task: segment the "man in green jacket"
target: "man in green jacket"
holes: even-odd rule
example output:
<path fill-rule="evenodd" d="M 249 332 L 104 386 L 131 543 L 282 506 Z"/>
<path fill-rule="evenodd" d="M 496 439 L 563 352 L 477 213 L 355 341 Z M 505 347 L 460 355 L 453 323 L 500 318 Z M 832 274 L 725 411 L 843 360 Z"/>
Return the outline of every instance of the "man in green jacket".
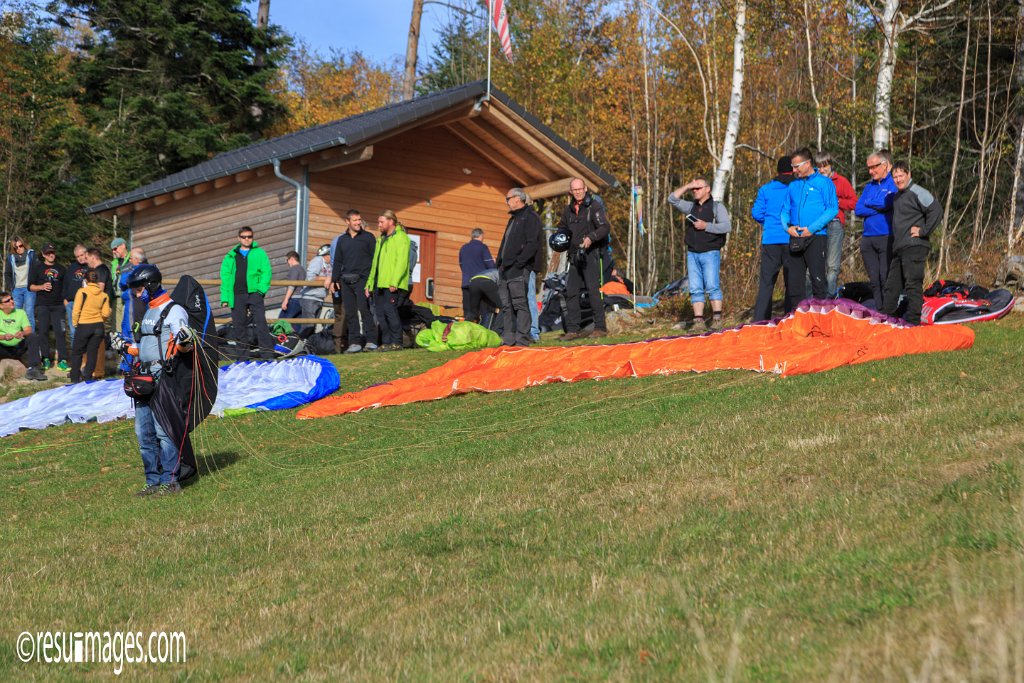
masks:
<path fill-rule="evenodd" d="M 239 243 L 229 250 L 222 262 L 220 271 L 221 283 L 220 298 L 223 306 L 231 309 L 232 322 L 229 337 L 243 345 L 250 343 L 248 329 L 248 315 L 251 314 L 258 340 L 261 356 L 266 359 L 274 358 L 274 339 L 269 330 L 266 320 L 264 298 L 271 282 L 271 264 L 265 251 L 255 242 L 252 228 L 246 225 L 238 231 Z"/>
<path fill-rule="evenodd" d="M 378 220 L 380 237 L 377 241 L 366 289 L 367 296 L 373 296 L 378 322 L 381 328 L 382 342 L 379 351 L 393 351 L 402 349 L 402 329 L 398 309 L 408 298 L 410 287 L 410 239 L 391 209 L 383 211 Z"/>

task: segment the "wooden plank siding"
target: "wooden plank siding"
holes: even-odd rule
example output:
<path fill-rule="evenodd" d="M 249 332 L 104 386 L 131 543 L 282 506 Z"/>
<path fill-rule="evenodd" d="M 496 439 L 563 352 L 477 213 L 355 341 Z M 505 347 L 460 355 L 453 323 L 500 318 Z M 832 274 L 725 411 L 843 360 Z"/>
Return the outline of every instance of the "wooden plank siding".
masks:
<path fill-rule="evenodd" d="M 220 265 L 226 252 L 238 242 L 237 231 L 247 225 L 253 228 L 256 241 L 268 254 L 272 263 L 272 277 L 283 280 L 287 270 L 284 255 L 294 247 L 295 205 L 295 190 L 271 174 L 193 196 L 184 198 L 134 213 L 131 222 L 131 244 L 146 249 L 148 260 L 158 266 L 168 279 L 187 274 L 197 278 L 219 278 Z M 285 288 L 275 286 L 268 294 L 268 311 L 283 299 Z M 213 306 L 220 306 L 219 288 L 212 286 L 205 288 Z M 290 177 L 299 177 L 298 168 L 291 168 Z"/>
<path fill-rule="evenodd" d="M 495 256 L 508 218 L 504 193 L 516 183 L 445 128 L 439 127 L 408 132 L 376 144 L 373 158 L 369 161 L 310 175 L 309 245 L 313 251 L 319 244 L 328 243 L 344 228 L 344 214 L 350 208 L 357 208 L 374 235 L 378 216 L 385 208 L 394 210 L 404 225 L 437 233 L 434 303 L 461 310 L 461 273 L 458 263 L 458 252 L 475 226 L 485 230 L 485 242 Z"/>

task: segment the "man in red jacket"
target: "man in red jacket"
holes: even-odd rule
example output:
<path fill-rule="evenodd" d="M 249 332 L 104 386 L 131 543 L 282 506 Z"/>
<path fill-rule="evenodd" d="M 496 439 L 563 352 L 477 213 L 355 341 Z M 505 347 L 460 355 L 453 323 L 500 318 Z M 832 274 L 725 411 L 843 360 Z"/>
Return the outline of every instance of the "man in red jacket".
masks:
<path fill-rule="evenodd" d="M 827 226 L 827 241 L 826 254 L 827 264 L 826 275 L 828 295 L 834 298 L 838 287 L 838 278 L 841 268 L 845 225 L 848 213 L 856 207 L 857 196 L 849 180 L 833 170 L 831 154 L 824 150 L 814 153 L 814 164 L 820 174 L 830 178 L 833 182 L 836 188 L 839 210 L 838 217 Z"/>

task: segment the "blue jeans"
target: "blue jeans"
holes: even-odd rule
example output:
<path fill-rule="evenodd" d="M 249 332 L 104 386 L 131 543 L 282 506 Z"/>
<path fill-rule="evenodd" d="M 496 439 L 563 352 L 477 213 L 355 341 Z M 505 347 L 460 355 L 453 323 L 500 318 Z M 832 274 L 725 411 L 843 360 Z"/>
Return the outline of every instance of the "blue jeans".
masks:
<path fill-rule="evenodd" d="M 136 402 L 135 407 L 135 430 L 143 462 L 147 485 L 158 484 L 168 484 L 175 480 L 179 464 L 178 449 L 164 431 L 147 403 Z"/>
<path fill-rule="evenodd" d="M 69 348 L 73 342 L 74 332 L 75 334 L 75 328 L 72 324 L 73 301 L 65 304 L 66 316 L 66 321 L 68 333 L 68 344 Z"/>
<path fill-rule="evenodd" d="M 530 309 L 531 325 L 529 334 L 533 341 L 539 340 L 540 333 L 539 326 L 539 314 L 537 306 L 536 279 L 536 273 L 532 271 L 527 271 L 528 288 L 527 295 L 527 303 Z"/>
<path fill-rule="evenodd" d="M 706 294 L 711 301 L 722 301 L 723 297 L 719 280 L 721 253 L 718 249 L 710 252 L 696 253 L 688 250 L 687 260 L 688 268 L 687 274 L 691 303 L 704 303 Z"/>
<path fill-rule="evenodd" d="M 35 309 L 36 293 L 31 291 L 27 288 L 14 288 L 11 293 L 14 300 L 15 307 L 21 309 L 25 312 L 32 330 L 35 331 Z"/>

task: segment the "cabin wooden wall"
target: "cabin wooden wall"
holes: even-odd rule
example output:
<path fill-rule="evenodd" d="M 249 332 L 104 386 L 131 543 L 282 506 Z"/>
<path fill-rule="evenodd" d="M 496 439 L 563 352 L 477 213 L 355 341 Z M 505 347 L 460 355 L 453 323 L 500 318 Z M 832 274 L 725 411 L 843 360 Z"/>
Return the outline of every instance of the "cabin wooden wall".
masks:
<path fill-rule="evenodd" d="M 344 214 L 350 208 L 358 209 L 374 234 L 379 213 L 389 208 L 395 211 L 403 225 L 435 232 L 437 236 L 434 304 L 461 309 L 461 275 L 457 254 L 475 226 L 485 230 L 484 240 L 495 257 L 508 217 L 504 199 L 506 191 L 514 184 L 507 176 L 442 127 L 414 130 L 375 144 L 373 158 L 367 161 L 313 174 L 310 178 L 309 246 L 314 252 L 317 245 L 330 242 L 345 227 Z"/>
<path fill-rule="evenodd" d="M 350 207 L 360 210 L 368 227 L 377 235 L 376 219 L 385 208 L 394 210 L 404 225 L 436 233 L 435 303 L 461 310 L 461 275 L 457 254 L 475 226 L 485 230 L 484 240 L 495 257 L 508 218 L 504 195 L 514 181 L 442 127 L 412 130 L 376 144 L 372 160 L 311 174 L 307 262 L 321 244 L 327 244 L 345 228 L 344 214 Z M 274 278 L 283 278 L 287 269 L 284 256 L 294 245 L 295 190 L 274 176 L 268 165 L 254 178 L 145 209 L 130 215 L 132 244 L 146 249 L 148 257 L 169 279 L 187 273 L 198 278 L 216 278 L 224 255 L 236 242 L 239 227 L 252 226 L 258 243 L 271 257 Z M 273 288 L 268 294 L 268 312 L 280 301 L 285 288 Z M 298 164 L 285 164 L 284 173 L 297 180 L 302 176 Z M 219 306 L 219 293 L 211 287 L 208 292 L 212 303 Z"/>
<path fill-rule="evenodd" d="M 295 216 L 295 192 L 293 188 L 274 176 L 272 171 L 254 179 L 172 201 L 131 214 L 131 245 L 145 248 L 148 260 L 158 266 L 165 277 L 175 278 L 187 273 L 197 278 L 218 278 L 221 262 L 227 251 L 237 243 L 237 230 L 247 225 L 253 228 L 256 242 L 267 252 L 272 264 L 273 277 L 283 279 L 287 270 L 285 254 L 294 248 Z M 285 288 L 277 287 L 268 292 L 268 312 L 283 297 Z M 207 294 L 214 306 L 220 306 L 219 288 L 207 287 Z M 286 166 L 282 171 L 295 179 L 302 178 L 297 164 L 290 169 Z"/>

